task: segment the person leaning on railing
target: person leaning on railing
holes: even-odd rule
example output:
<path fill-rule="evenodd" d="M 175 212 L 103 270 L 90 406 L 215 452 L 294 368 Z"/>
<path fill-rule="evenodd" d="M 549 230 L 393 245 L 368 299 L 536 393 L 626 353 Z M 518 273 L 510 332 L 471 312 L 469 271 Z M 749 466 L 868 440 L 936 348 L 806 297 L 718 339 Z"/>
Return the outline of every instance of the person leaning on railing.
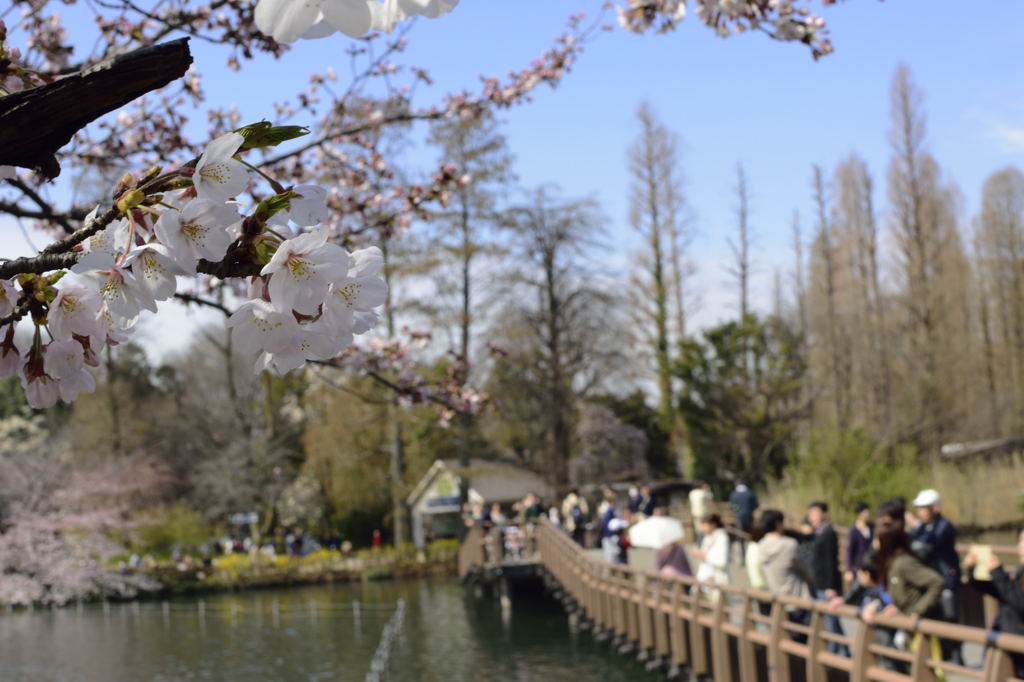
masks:
<path fill-rule="evenodd" d="M 862 555 L 850 587 L 842 597 L 834 597 L 829 604 L 829 612 L 834 615 L 843 604 L 859 607 L 861 613 L 870 606 L 872 613 L 883 611 L 894 602 L 879 579 L 877 552 L 869 547 L 868 552 Z M 875 642 L 886 647 L 895 647 L 896 629 L 877 625 L 875 629 Z M 879 664 L 884 669 L 907 673 L 910 667 L 905 664 L 887 657 L 879 657 Z"/>
<path fill-rule="evenodd" d="M 998 616 L 992 626 L 992 630 L 1013 634 L 1024 635 L 1024 566 L 1018 567 L 1011 575 L 1007 571 L 996 554 L 992 553 L 987 563 L 990 580 L 977 580 L 974 569 L 978 564 L 978 558 L 973 552 L 968 554 L 964 561 L 964 569 L 970 576 L 970 583 L 980 591 L 997 599 L 1000 605 Z M 1015 674 L 1018 678 L 1024 677 L 1024 656 L 1013 654 Z M 1018 555 L 1024 564 L 1024 527 L 1018 537 Z"/>
<path fill-rule="evenodd" d="M 902 614 L 918 620 L 922 618 L 941 618 L 940 600 L 945 584 L 943 576 L 922 562 L 910 549 L 910 539 L 902 525 L 886 523 L 883 517 L 879 517 L 874 544 L 879 584 L 891 598 L 891 603 L 885 606 L 876 601 L 862 609 L 861 619 L 872 625 L 876 614 L 891 616 Z M 931 649 L 931 657 L 937 659 L 943 658 L 938 638 L 928 637 L 927 644 Z M 911 646 L 912 651 L 924 645 L 924 638 L 918 633 Z"/>

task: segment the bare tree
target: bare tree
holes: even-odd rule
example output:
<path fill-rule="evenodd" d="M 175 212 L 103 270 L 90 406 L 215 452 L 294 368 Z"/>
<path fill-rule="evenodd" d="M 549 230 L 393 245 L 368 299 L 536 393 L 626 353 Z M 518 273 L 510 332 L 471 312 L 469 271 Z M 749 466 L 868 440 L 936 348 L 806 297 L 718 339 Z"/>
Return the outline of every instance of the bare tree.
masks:
<path fill-rule="evenodd" d="M 586 254 L 601 229 L 602 220 L 592 201 L 564 201 L 548 190 L 540 188 L 527 203 L 509 210 L 507 219 L 511 231 L 516 267 L 509 277 L 508 296 L 493 335 L 505 349 L 505 355 L 494 364 L 490 383 L 496 395 L 505 396 L 503 421 L 516 421 L 523 427 L 508 435 L 505 443 L 557 484 L 566 484 L 573 447 L 577 400 L 605 384 L 622 363 L 621 330 L 615 323 L 615 301 L 586 264 Z"/>
<path fill-rule="evenodd" d="M 1017 433 L 1024 425 L 1021 415 L 1024 408 L 1024 341 L 1024 173 L 1015 168 L 1007 168 L 991 175 L 984 183 L 981 210 L 976 222 L 975 249 L 979 283 L 979 311 L 982 316 L 982 336 L 985 348 L 986 365 L 992 372 L 988 388 L 991 404 L 993 429 L 998 433 L 1002 428 L 1002 413 L 1010 414 L 1012 423 L 1005 425 Z M 997 373 L 992 366 L 1000 367 Z"/>
<path fill-rule="evenodd" d="M 634 308 L 638 313 L 645 344 L 652 350 L 659 394 L 658 411 L 662 426 L 671 436 L 670 446 L 682 472 L 689 466 L 688 438 L 684 424 L 674 409 L 674 391 L 672 373 L 672 350 L 686 334 L 686 281 L 690 270 L 684 254 L 689 239 L 685 231 L 682 180 L 679 168 L 677 136 L 658 121 L 649 104 L 642 103 L 636 115 L 640 130 L 628 153 L 631 176 L 629 222 L 642 238 L 641 269 L 633 276 Z"/>
<path fill-rule="evenodd" d="M 899 299 L 904 312 L 902 336 L 908 341 L 903 355 L 907 365 L 906 400 L 916 410 L 906 416 L 905 430 L 927 450 L 934 450 L 965 415 L 956 402 L 964 396 L 967 327 L 965 294 L 969 268 L 960 240 L 956 219 L 956 189 L 943 184 L 938 164 L 925 149 L 925 125 L 921 93 L 912 83 L 908 69 L 902 66 L 894 78 L 891 93 L 892 125 L 890 140 L 893 152 L 888 177 L 892 231 L 897 247 L 901 289 Z"/>
<path fill-rule="evenodd" d="M 745 319 L 750 313 L 749 293 L 750 281 L 754 267 L 754 261 L 751 253 L 752 243 L 752 237 L 749 225 L 750 198 L 744 169 L 741 163 L 736 165 L 737 183 L 735 187 L 737 202 L 736 206 L 737 228 L 736 238 L 727 240 L 733 255 L 734 265 L 728 270 L 737 282 L 739 300 L 739 310 L 741 319 Z"/>

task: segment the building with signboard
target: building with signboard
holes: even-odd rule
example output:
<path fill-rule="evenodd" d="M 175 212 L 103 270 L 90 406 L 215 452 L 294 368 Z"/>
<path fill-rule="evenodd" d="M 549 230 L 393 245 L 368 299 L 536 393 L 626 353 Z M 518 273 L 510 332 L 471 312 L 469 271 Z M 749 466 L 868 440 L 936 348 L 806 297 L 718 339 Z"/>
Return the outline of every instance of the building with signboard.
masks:
<path fill-rule="evenodd" d="M 492 460 L 472 459 L 464 470 L 457 459 L 438 459 L 430 468 L 407 498 L 407 502 L 411 511 L 413 542 L 421 548 L 432 540 L 448 537 L 458 537 L 462 519 L 459 495 L 461 480 L 466 477 L 469 503 L 500 504 L 505 509 L 531 492 L 537 495 L 547 504 L 555 504 L 554 491 L 539 475 L 514 463 L 504 460 Z"/>

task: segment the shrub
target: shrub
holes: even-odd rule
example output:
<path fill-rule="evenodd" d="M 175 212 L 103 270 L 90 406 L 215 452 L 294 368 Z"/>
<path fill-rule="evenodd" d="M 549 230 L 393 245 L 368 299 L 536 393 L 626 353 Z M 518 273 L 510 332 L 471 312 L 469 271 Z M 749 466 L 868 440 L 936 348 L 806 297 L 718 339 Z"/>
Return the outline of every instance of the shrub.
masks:
<path fill-rule="evenodd" d="M 174 549 L 194 549 L 208 542 L 212 534 L 212 530 L 203 520 L 199 513 L 179 503 L 173 506 L 144 512 L 139 523 L 134 532 L 136 542 L 140 550 L 161 553 L 169 552 Z"/>
<path fill-rule="evenodd" d="M 873 505 L 897 495 L 911 497 L 925 485 L 927 473 L 914 446 L 907 444 L 884 447 L 877 444 L 863 431 L 834 429 L 817 432 L 799 443 L 782 479 L 769 483 L 764 502 L 790 511 L 803 510 L 814 498 L 828 501 L 835 517 L 842 522 L 852 521 L 854 504 L 861 501 Z"/>

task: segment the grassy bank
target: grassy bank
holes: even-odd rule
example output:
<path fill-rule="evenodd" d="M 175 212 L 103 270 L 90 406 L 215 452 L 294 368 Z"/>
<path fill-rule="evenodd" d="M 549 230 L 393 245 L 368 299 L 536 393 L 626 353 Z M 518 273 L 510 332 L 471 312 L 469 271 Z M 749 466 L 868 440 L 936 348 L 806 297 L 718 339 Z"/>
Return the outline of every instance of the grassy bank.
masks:
<path fill-rule="evenodd" d="M 177 596 L 222 591 L 232 591 L 333 582 L 346 582 L 364 580 L 383 580 L 455 573 L 458 548 L 457 540 L 443 540 L 432 543 L 423 552 L 410 545 L 359 551 L 347 554 L 332 550 L 322 549 L 305 556 L 233 554 L 215 558 L 209 567 L 191 559 L 178 562 L 159 562 L 155 567 L 136 570 L 157 580 L 161 586 L 159 590 L 142 594 L 139 598 Z"/>

